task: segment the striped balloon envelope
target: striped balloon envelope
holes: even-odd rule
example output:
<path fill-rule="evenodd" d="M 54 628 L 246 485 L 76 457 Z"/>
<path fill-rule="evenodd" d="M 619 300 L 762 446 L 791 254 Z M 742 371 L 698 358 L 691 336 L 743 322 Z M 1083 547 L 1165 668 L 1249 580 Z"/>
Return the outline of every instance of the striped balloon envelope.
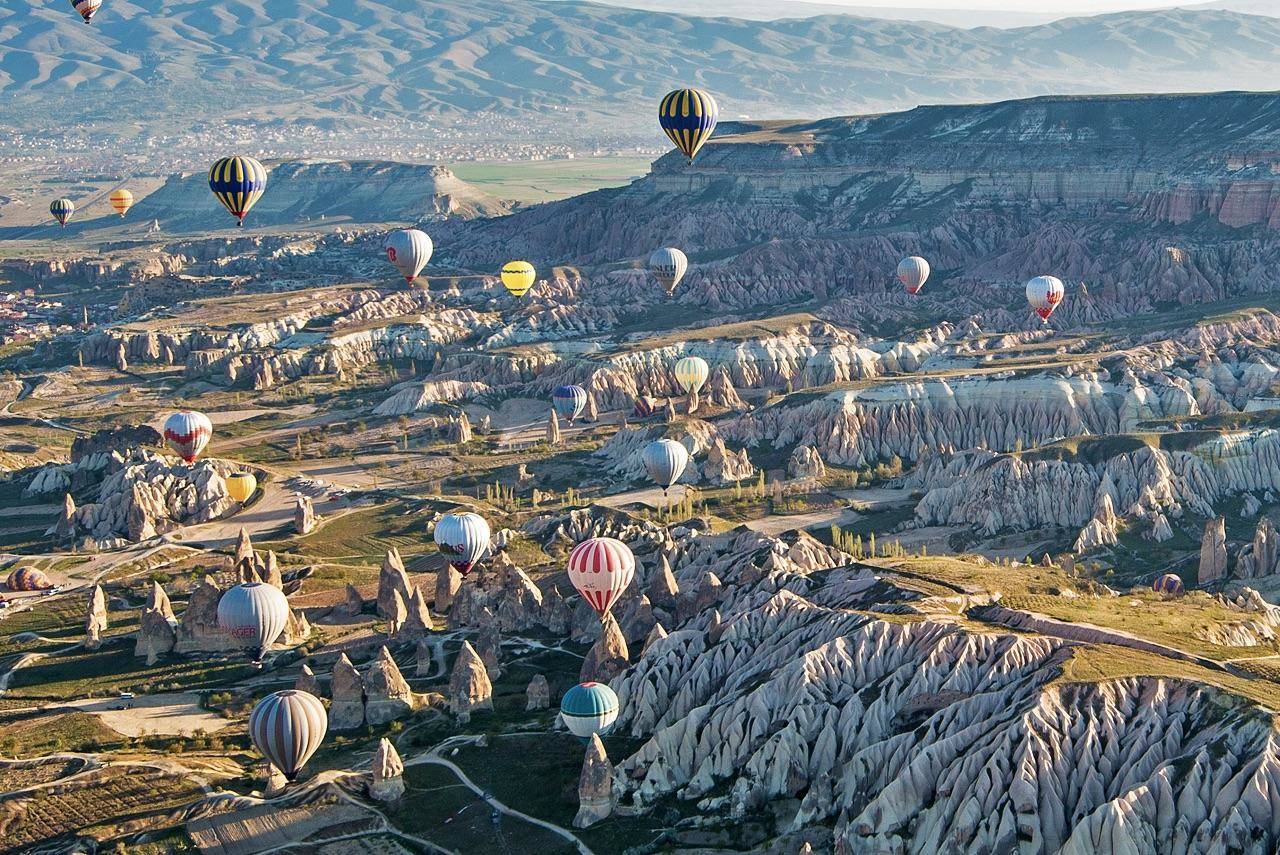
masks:
<path fill-rule="evenodd" d="M 718 106 L 714 98 L 707 92 L 692 87 L 672 91 L 663 98 L 659 107 L 659 122 L 662 129 L 679 150 L 692 162 L 699 150 L 712 135 L 718 120 Z"/>
<path fill-rule="evenodd" d="M 1166 573 L 1157 578 L 1153 584 L 1153 590 L 1158 593 L 1172 595 L 1181 595 L 1184 591 L 1184 583 L 1180 577 L 1171 573 Z"/>
<path fill-rule="evenodd" d="M 654 250 L 649 259 L 648 265 L 650 270 L 664 289 L 668 296 L 672 296 L 688 269 L 688 260 L 686 255 L 679 249 L 672 247 L 664 247 Z"/>
<path fill-rule="evenodd" d="M 573 424 L 575 419 L 584 411 L 587 403 L 588 394 L 585 389 L 577 385 L 568 385 L 558 387 L 553 391 L 552 398 L 553 407 L 560 416 L 567 419 L 569 424 Z"/>
<path fill-rule="evenodd" d="M 897 277 L 904 287 L 908 294 L 915 295 L 922 289 L 930 274 L 930 266 L 924 258 L 917 256 L 911 256 L 902 260 L 897 267 Z"/>
<path fill-rule="evenodd" d="M 250 582 L 233 586 L 222 594 L 217 607 L 218 626 L 230 636 L 240 646 L 256 650 L 260 653 L 269 649 L 284 632 L 290 616 L 290 607 L 286 595 L 273 585 L 260 582 Z"/>
<path fill-rule="evenodd" d="M 1065 293 L 1065 288 L 1063 282 L 1055 276 L 1036 276 L 1028 282 L 1026 288 L 1027 301 L 1043 322 L 1047 323 L 1049 318 L 1063 300 Z"/>
<path fill-rule="evenodd" d="M 86 24 L 90 22 L 102 5 L 102 0 L 71 0 L 71 4 L 76 11 L 80 14 Z"/>
<path fill-rule="evenodd" d="M 686 356 L 678 361 L 673 369 L 677 381 L 687 394 L 696 394 L 706 382 L 709 376 L 709 364 L 699 356 Z"/>
<path fill-rule="evenodd" d="M 679 480 L 689 463 L 689 452 L 681 442 L 664 438 L 649 443 L 642 452 L 642 461 L 651 479 L 662 489 L 665 497 L 669 488 Z"/>
<path fill-rule="evenodd" d="M 111 193 L 109 197 L 109 202 L 115 211 L 123 218 L 127 212 L 132 206 L 134 202 L 133 194 L 128 189 L 122 188 L 118 188 Z"/>
<path fill-rule="evenodd" d="M 60 198 L 53 201 L 50 205 L 50 212 L 63 228 L 71 218 L 75 210 L 75 205 L 69 198 Z"/>
<path fill-rule="evenodd" d="M 305 691 L 290 689 L 268 695 L 256 704 L 249 718 L 249 733 L 255 746 L 290 782 L 294 781 L 304 765 L 321 745 L 328 728 L 327 712 L 319 698 Z"/>
<path fill-rule="evenodd" d="M 251 157 L 233 156 L 219 159 L 212 166 L 209 173 L 209 184 L 211 191 L 230 213 L 238 219 L 238 223 L 242 228 L 246 215 L 262 195 L 267 184 L 267 172 L 262 163 Z"/>
<path fill-rule="evenodd" d="M 53 583 L 45 573 L 38 569 L 24 566 L 16 569 L 8 575 L 6 583 L 10 591 L 31 591 L 46 590 L 53 587 Z"/>
<path fill-rule="evenodd" d="M 536 271 L 533 265 L 526 261 L 509 261 L 501 270 L 501 281 L 508 292 L 513 296 L 518 298 L 524 296 L 532 287 L 536 279 Z"/>
<path fill-rule="evenodd" d="M 583 739 L 589 739 L 592 735 L 606 731 L 618 717 L 620 705 L 616 693 L 606 684 L 595 682 L 585 682 L 570 688 L 563 697 L 561 703 L 561 715 L 570 732 Z"/>
<path fill-rule="evenodd" d="M 438 521 L 435 527 L 433 537 L 441 552 L 454 567 L 465 577 L 477 562 L 483 558 L 490 548 L 491 530 L 484 518 L 477 514 L 468 512 L 447 514 Z"/>
<path fill-rule="evenodd" d="M 169 416 L 164 425 L 163 436 L 170 448 L 189 464 L 193 463 L 209 442 L 212 432 L 211 422 L 204 414 L 193 411 L 175 412 Z"/>
<path fill-rule="evenodd" d="M 232 474 L 225 479 L 228 495 L 235 501 L 242 504 L 253 495 L 257 488 L 256 478 L 252 473 L 242 472 Z"/>
<path fill-rule="evenodd" d="M 410 286 L 429 262 L 434 250 L 433 242 L 425 232 L 417 229 L 401 229 L 389 233 L 384 242 L 384 251 L 388 260 L 400 273 Z"/>
<path fill-rule="evenodd" d="M 570 554 L 566 573 L 575 588 L 603 619 L 622 593 L 633 580 L 635 573 L 635 558 L 629 547 L 617 539 L 605 537 L 594 537 L 579 543 Z"/>

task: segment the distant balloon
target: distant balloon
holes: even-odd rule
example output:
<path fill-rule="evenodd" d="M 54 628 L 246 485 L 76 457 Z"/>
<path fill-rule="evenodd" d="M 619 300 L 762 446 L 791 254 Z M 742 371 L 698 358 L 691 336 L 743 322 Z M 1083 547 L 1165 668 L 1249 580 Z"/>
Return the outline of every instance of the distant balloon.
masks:
<path fill-rule="evenodd" d="M 71 0 L 71 4 L 76 11 L 81 15 L 86 24 L 91 22 L 91 20 L 98 11 L 102 4 L 102 0 Z"/>
<path fill-rule="evenodd" d="M 510 261 L 501 269 L 501 278 L 504 286 L 511 295 L 518 298 L 524 296 L 532 287 L 536 279 L 536 271 L 532 264 L 526 261 Z"/>
<path fill-rule="evenodd" d="M 257 487 L 256 477 L 251 473 L 243 472 L 233 474 L 227 477 L 226 482 L 228 494 L 234 501 L 242 504 L 253 495 Z"/>
<path fill-rule="evenodd" d="M 251 157 L 233 156 L 220 159 L 214 163 L 209 172 L 209 183 L 211 191 L 230 213 L 238 219 L 239 225 L 243 227 L 245 217 L 264 192 L 267 182 L 267 171 L 259 161 Z"/>
<path fill-rule="evenodd" d="M 649 268 L 666 292 L 668 296 L 672 295 L 687 271 L 688 265 L 687 257 L 681 250 L 671 247 L 665 247 L 654 250 L 649 259 Z"/>
<path fill-rule="evenodd" d="M 194 462 L 209 442 L 212 432 L 211 422 L 204 414 L 194 411 L 174 412 L 165 422 L 163 436 L 170 448 L 189 464 Z"/>
<path fill-rule="evenodd" d="M 581 386 L 573 385 L 559 386 L 553 391 L 552 400 L 555 411 L 562 417 L 567 419 L 569 424 L 573 424 L 575 419 L 583 412 L 587 404 L 588 394 Z"/>
<path fill-rule="evenodd" d="M 109 197 L 109 201 L 114 210 L 123 218 L 134 202 L 133 194 L 128 190 L 124 188 L 118 188 L 111 193 Z"/>
<path fill-rule="evenodd" d="M 384 250 L 388 259 L 410 285 L 428 263 L 433 253 L 433 244 L 431 238 L 423 231 L 416 229 L 401 229 L 389 233 L 384 243 Z"/>
<path fill-rule="evenodd" d="M 1184 584 L 1181 578 L 1177 575 L 1171 573 L 1167 573 L 1157 578 L 1153 584 L 1153 590 L 1158 593 L 1173 595 L 1181 595 L 1184 591 Z"/>
<path fill-rule="evenodd" d="M 897 277 L 904 286 L 908 294 L 914 295 L 919 293 L 930 275 L 930 266 L 924 258 L 917 256 L 911 256 L 902 260 L 899 264 L 897 270 Z"/>
<path fill-rule="evenodd" d="M 484 518 L 474 512 L 446 514 L 437 522 L 434 532 L 434 539 L 441 552 L 458 571 L 465 577 L 476 563 L 482 559 L 490 548 L 491 530 Z"/>
<path fill-rule="evenodd" d="M 237 584 L 222 594 L 217 607 L 217 619 L 219 627 L 244 647 L 265 651 L 280 637 L 286 627 L 290 613 L 290 607 L 285 594 L 273 585 L 259 582 Z"/>
<path fill-rule="evenodd" d="M 47 590 L 53 587 L 53 583 L 43 571 L 30 567 L 23 566 L 16 569 L 10 573 L 6 581 L 7 586 L 10 591 L 21 591 L 26 592 L 42 590 Z"/>
<path fill-rule="evenodd" d="M 658 400 L 650 396 L 640 396 L 635 399 L 633 407 L 633 414 L 639 418 L 646 418 L 654 414 L 659 404 Z"/>
<path fill-rule="evenodd" d="M 1037 276 L 1028 282 L 1026 288 L 1026 294 L 1028 302 L 1038 316 L 1046 323 L 1051 315 L 1060 304 L 1065 294 L 1065 289 L 1061 280 L 1052 276 Z"/>
<path fill-rule="evenodd" d="M 620 595 L 633 580 L 635 572 L 635 558 L 629 547 L 617 539 L 605 537 L 593 537 L 578 544 L 571 553 L 568 561 L 567 574 L 575 588 L 603 619 Z"/>
<path fill-rule="evenodd" d="M 570 732 L 581 738 L 588 739 L 593 735 L 606 731 L 617 719 L 620 707 L 617 695 L 608 685 L 596 682 L 585 682 L 572 687 L 563 696 L 560 707 L 562 717 Z"/>
<path fill-rule="evenodd" d="M 686 393 L 692 395 L 697 393 L 705 383 L 709 375 L 709 367 L 706 361 L 700 357 L 694 356 L 686 356 L 678 361 L 675 366 L 674 371 L 677 380 Z"/>
<path fill-rule="evenodd" d="M 64 227 L 74 214 L 75 206 L 73 202 L 67 198 L 60 198 L 53 201 L 50 205 L 50 212 L 57 221 Z"/>
<path fill-rule="evenodd" d="M 291 783 L 321 744 L 327 732 L 328 722 L 326 709 L 320 699 L 307 691 L 289 689 L 270 694 L 256 704 L 249 718 L 248 730 L 254 744 L 267 760 L 284 774 Z"/>
<path fill-rule="evenodd" d="M 681 443 L 671 439 L 660 439 L 647 444 L 642 453 L 643 463 L 650 477 L 666 494 L 670 486 L 677 482 L 687 466 L 689 459 L 688 449 Z"/>
<path fill-rule="evenodd" d="M 710 94 L 702 90 L 691 88 L 673 90 L 661 100 L 659 110 L 659 120 L 661 128 L 681 152 L 692 162 L 701 147 L 712 135 L 718 120 L 718 105 Z"/>

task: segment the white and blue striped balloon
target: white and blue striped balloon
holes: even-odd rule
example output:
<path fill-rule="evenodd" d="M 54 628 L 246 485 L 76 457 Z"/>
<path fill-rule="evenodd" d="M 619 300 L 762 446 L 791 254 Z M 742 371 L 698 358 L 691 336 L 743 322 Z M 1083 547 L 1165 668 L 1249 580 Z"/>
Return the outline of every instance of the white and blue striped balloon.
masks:
<path fill-rule="evenodd" d="M 552 397 L 553 407 L 560 416 L 567 419 L 570 425 L 582 413 L 587 404 L 588 394 L 583 387 L 575 385 L 558 386 L 553 392 Z"/>
<path fill-rule="evenodd" d="M 669 439 L 660 439 L 647 444 L 642 453 L 642 461 L 651 479 L 662 489 L 665 495 L 670 486 L 676 483 L 684 472 L 689 461 L 689 452 L 682 443 Z"/>
<path fill-rule="evenodd" d="M 434 539 L 441 552 L 462 575 L 467 575 L 477 562 L 483 558 L 490 548 L 491 530 L 484 518 L 472 512 L 446 514 L 437 522 L 434 532 Z"/>

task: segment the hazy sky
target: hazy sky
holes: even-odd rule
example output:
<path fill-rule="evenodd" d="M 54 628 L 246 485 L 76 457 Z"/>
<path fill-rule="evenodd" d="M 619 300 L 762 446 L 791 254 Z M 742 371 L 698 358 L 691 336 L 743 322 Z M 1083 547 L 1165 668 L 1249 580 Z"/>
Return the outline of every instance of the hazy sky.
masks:
<path fill-rule="evenodd" d="M 1147 8 L 1161 8 L 1179 4 L 1179 0 L 897 0 L 815 0 L 821 2 L 838 5 L 849 5 L 869 7 L 904 7 L 946 9 L 1013 10 L 1025 12 L 1046 12 L 1091 13 Z M 1197 0 L 1188 0 L 1184 5 L 1193 5 Z"/>

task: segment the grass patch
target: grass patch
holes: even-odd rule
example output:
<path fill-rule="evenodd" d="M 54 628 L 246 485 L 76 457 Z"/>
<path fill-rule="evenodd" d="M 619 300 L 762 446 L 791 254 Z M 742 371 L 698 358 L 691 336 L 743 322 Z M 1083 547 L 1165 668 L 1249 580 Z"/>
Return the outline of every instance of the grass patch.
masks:
<path fill-rule="evenodd" d="M 97 716 L 82 712 L 73 712 L 51 716 L 43 713 L 24 713 L 16 712 L 0 715 L 0 754 L 10 757 L 36 757 L 59 752 L 84 752 L 89 753 L 122 747 L 125 741 L 122 736 L 101 722 Z"/>

